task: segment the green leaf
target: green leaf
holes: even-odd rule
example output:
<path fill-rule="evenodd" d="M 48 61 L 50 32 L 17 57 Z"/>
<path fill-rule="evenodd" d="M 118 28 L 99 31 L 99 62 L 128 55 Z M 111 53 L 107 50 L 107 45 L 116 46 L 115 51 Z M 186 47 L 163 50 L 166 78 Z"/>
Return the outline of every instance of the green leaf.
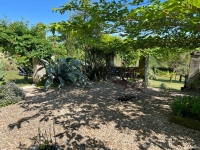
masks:
<path fill-rule="evenodd" d="M 49 62 L 43 59 L 40 60 L 46 65 L 44 66 L 49 66 L 50 65 Z"/>
<path fill-rule="evenodd" d="M 48 78 L 45 84 L 45 90 L 48 90 L 49 87 L 52 83 L 54 79 L 58 79 L 60 82 L 58 89 L 59 89 L 64 86 L 65 82 L 67 81 L 71 81 L 74 85 L 79 86 L 81 84 L 85 84 L 83 82 L 85 77 L 81 70 L 80 70 L 79 66 L 81 61 L 80 60 L 76 60 L 71 58 L 62 58 L 57 62 L 58 61 L 53 61 L 54 63 L 54 67 L 49 63 L 46 61 L 42 60 L 46 65 L 45 64 L 46 70 L 46 72 L 48 76 Z M 52 58 L 54 59 L 53 56 Z M 80 82 L 80 84 L 79 83 L 77 82 Z"/>
<path fill-rule="evenodd" d="M 52 58 L 50 59 L 52 59 L 55 64 L 56 62 L 55 55 L 50 57 Z"/>
<path fill-rule="evenodd" d="M 48 78 L 45 83 L 44 90 L 47 91 L 51 85 L 52 83 L 52 79 L 50 78 Z"/>
<path fill-rule="evenodd" d="M 58 10 L 58 8 L 54 8 L 56 7 L 52 8 L 53 13 L 54 12 L 57 12 Z"/>
<path fill-rule="evenodd" d="M 200 1 L 198 0 L 188 0 L 188 2 L 198 8 L 200 8 Z"/>
<path fill-rule="evenodd" d="M 58 77 L 60 83 L 58 87 L 59 90 L 62 86 L 63 88 L 65 84 L 65 81 L 60 77 Z"/>
<path fill-rule="evenodd" d="M 50 141 L 46 140 L 45 139 L 44 144 L 48 145 L 50 143 L 48 142 Z"/>
<path fill-rule="evenodd" d="M 79 86 L 79 85 L 75 79 L 75 77 L 73 73 L 68 73 L 66 77 L 66 79 L 68 79 L 75 85 Z"/>
<path fill-rule="evenodd" d="M 60 27 L 60 25 L 58 24 L 55 25 L 55 30 L 58 30 Z"/>
<path fill-rule="evenodd" d="M 68 63 L 72 60 L 74 59 L 70 57 L 66 58 L 61 58 L 61 61 L 65 61 L 62 59 L 66 59 L 64 60 Z"/>

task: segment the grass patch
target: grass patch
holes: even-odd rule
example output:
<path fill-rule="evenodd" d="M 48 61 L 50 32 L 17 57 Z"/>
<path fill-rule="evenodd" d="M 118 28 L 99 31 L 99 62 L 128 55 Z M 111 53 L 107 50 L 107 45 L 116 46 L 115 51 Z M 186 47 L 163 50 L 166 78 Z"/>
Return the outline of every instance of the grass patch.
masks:
<path fill-rule="evenodd" d="M 5 80 L 7 81 L 12 80 L 19 86 L 24 86 L 28 85 L 33 84 L 33 80 L 32 77 L 29 77 L 28 80 L 28 84 L 25 84 L 24 81 L 24 76 L 22 76 L 18 75 L 18 71 L 6 71 Z"/>
<path fill-rule="evenodd" d="M 168 88 L 175 90 L 181 90 L 181 87 L 185 86 L 184 85 L 184 78 L 182 79 L 183 81 L 181 82 L 179 82 L 179 78 L 178 75 L 176 81 L 173 77 L 172 83 L 169 82 L 169 77 L 163 76 L 158 76 L 157 79 L 153 80 L 149 80 L 149 85 L 150 87 L 159 88 L 160 86 L 160 84 L 164 83 L 166 84 Z M 28 84 L 24 84 L 24 77 L 19 75 L 18 76 L 18 71 L 6 71 L 6 73 L 5 77 L 6 81 L 12 80 L 15 81 L 16 84 L 20 86 L 24 86 L 28 85 L 33 84 L 33 80 L 32 77 L 29 77 L 28 80 Z M 44 83 L 37 85 L 41 88 L 45 87 L 44 86 Z"/>
<path fill-rule="evenodd" d="M 165 76 L 157 76 L 157 79 L 153 80 L 149 80 L 149 85 L 150 87 L 159 88 L 162 83 L 166 84 L 167 87 L 174 90 L 181 90 L 181 87 L 185 86 L 184 85 L 184 79 L 183 77 L 182 82 L 179 82 L 179 77 L 178 75 L 176 81 L 173 77 L 172 82 L 171 84 L 170 82 L 170 78 Z"/>

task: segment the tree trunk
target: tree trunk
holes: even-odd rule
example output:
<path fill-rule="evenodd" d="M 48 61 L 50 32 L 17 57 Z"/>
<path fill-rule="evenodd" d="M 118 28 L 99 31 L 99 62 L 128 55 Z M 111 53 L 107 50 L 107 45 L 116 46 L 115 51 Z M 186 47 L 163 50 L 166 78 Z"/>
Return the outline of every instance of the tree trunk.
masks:
<path fill-rule="evenodd" d="M 148 87 L 148 81 L 149 77 L 148 76 L 149 62 L 149 57 L 148 55 L 145 59 L 145 87 Z"/>
<path fill-rule="evenodd" d="M 179 82 L 182 82 L 182 75 L 180 75 Z"/>
<path fill-rule="evenodd" d="M 170 76 L 170 83 L 172 83 L 172 76 Z"/>

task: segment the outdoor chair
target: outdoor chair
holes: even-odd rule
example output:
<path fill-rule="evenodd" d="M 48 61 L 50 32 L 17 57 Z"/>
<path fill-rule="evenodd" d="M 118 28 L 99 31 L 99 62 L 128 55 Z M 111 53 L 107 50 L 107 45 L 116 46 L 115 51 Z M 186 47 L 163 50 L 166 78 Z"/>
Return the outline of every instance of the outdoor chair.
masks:
<path fill-rule="evenodd" d="M 33 70 L 32 69 L 27 67 L 28 68 L 17 67 L 19 71 L 18 75 L 19 74 L 21 76 L 32 76 L 33 74 Z"/>

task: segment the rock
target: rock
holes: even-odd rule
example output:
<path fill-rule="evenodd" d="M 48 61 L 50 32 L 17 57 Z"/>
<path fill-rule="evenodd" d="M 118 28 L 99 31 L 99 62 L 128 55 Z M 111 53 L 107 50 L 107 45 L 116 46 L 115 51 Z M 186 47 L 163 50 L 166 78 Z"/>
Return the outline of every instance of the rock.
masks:
<path fill-rule="evenodd" d="M 33 67 L 34 71 L 33 78 L 33 83 L 36 84 L 40 82 L 41 80 L 46 78 L 46 70 L 44 66 L 40 64 L 38 64 L 38 60 L 39 59 L 35 58 L 33 60 Z"/>

